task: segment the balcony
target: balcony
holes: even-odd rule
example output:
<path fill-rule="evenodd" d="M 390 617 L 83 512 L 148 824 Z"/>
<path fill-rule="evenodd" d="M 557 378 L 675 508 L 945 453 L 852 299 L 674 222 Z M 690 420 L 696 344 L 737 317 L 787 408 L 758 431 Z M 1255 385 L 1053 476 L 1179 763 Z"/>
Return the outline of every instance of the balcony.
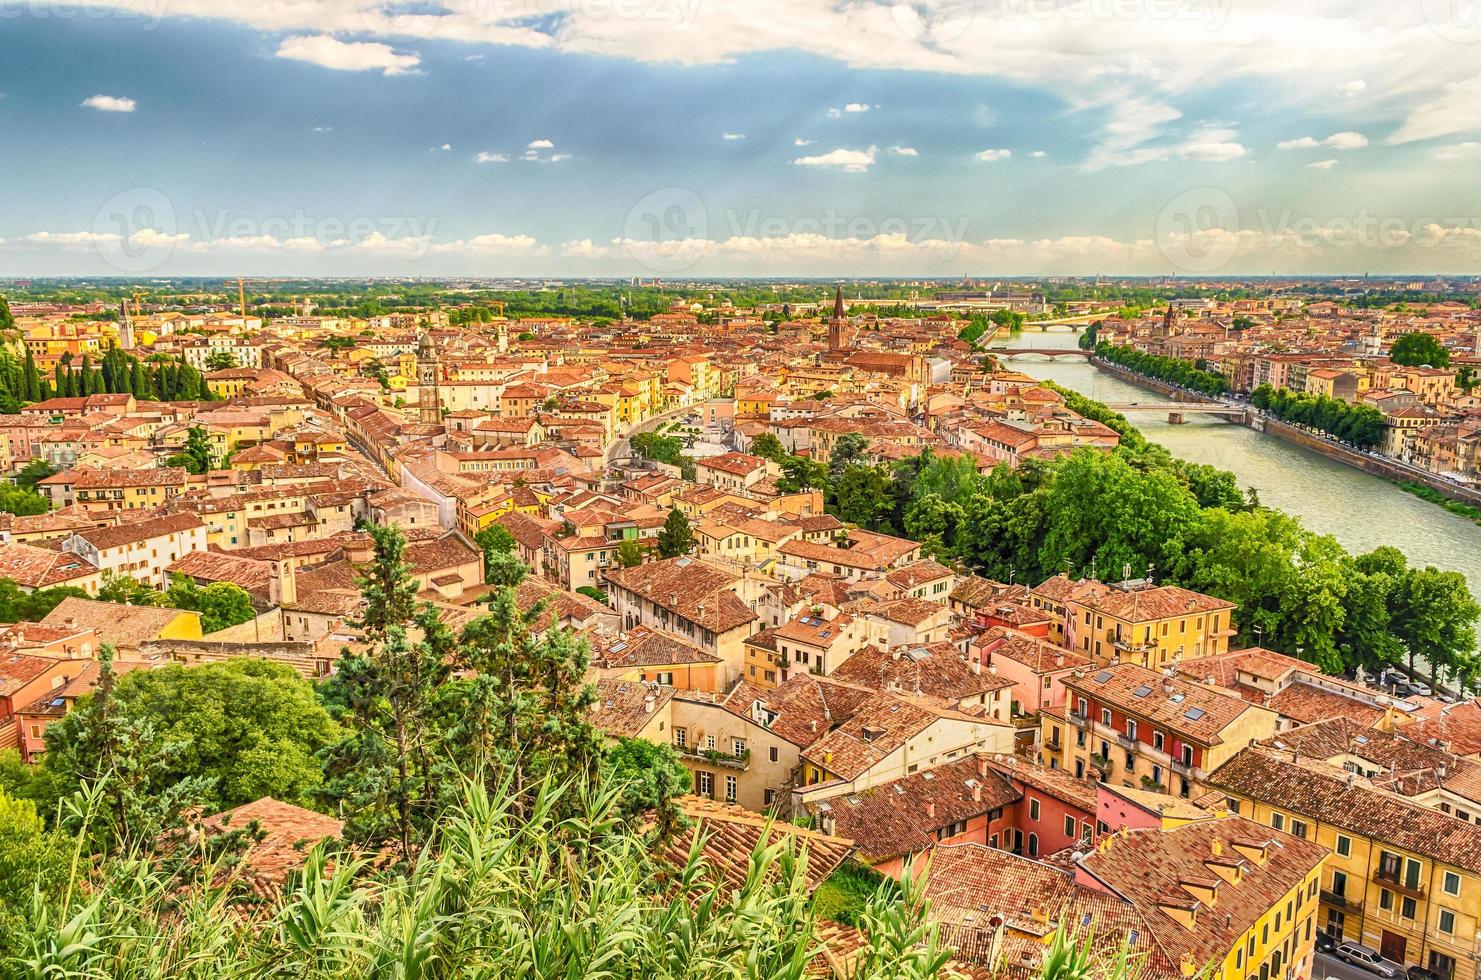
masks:
<path fill-rule="evenodd" d="M 1114 736 L 1117 743 L 1124 749 L 1131 752 L 1136 752 L 1141 746 L 1137 739 L 1128 735 L 1117 733 Z"/>
<path fill-rule="evenodd" d="M 750 767 L 750 749 L 745 750 L 740 756 L 722 752 L 717 749 L 712 750 L 699 748 L 694 746 L 682 746 L 675 744 L 674 749 L 682 758 L 715 766 L 728 768 L 743 772 L 748 771 Z"/>
<path fill-rule="evenodd" d="M 1068 723 L 1080 728 L 1088 729 L 1090 725 L 1088 717 L 1073 711 L 1067 711 L 1065 716 Z"/>
<path fill-rule="evenodd" d="M 1324 889 L 1319 892 L 1321 902 L 1349 913 L 1360 914 L 1362 910 L 1362 903 L 1357 901 L 1351 901 L 1341 894 Z"/>
<path fill-rule="evenodd" d="M 1374 875 L 1374 881 L 1381 885 L 1406 896 L 1421 900 L 1425 898 L 1426 893 L 1424 887 L 1416 885 L 1412 886 L 1407 884 L 1395 874 L 1381 870 Z"/>
<path fill-rule="evenodd" d="M 1195 769 L 1193 766 L 1178 760 L 1172 760 L 1169 764 L 1172 771 L 1177 774 L 1185 777 L 1192 778 L 1195 776 Z"/>

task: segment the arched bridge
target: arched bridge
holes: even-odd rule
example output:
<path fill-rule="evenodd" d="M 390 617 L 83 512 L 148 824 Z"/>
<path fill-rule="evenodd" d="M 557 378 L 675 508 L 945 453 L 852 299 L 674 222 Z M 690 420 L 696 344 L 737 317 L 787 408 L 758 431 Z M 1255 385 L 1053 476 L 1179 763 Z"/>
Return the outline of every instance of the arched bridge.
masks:
<path fill-rule="evenodd" d="M 1094 352 L 1071 348 L 1038 349 L 1034 348 L 988 348 L 984 351 L 1000 359 L 1010 359 L 1016 357 L 1028 355 L 1035 355 L 1053 358 L 1066 356 L 1079 357 L 1087 359 L 1091 357 Z"/>
<path fill-rule="evenodd" d="M 1131 403 L 1106 403 L 1106 407 L 1119 413 L 1138 412 L 1176 412 L 1186 414 L 1199 414 L 1229 416 L 1243 416 L 1247 410 L 1242 406 L 1211 402 L 1180 402 L 1151 401 Z"/>

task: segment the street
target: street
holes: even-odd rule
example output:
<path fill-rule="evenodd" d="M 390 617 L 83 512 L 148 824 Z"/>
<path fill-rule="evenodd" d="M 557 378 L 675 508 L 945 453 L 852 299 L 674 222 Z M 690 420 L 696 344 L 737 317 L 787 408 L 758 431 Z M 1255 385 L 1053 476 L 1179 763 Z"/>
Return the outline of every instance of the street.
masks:
<path fill-rule="evenodd" d="M 1314 954 L 1313 980 L 1362 980 L 1380 980 L 1376 974 L 1349 964 L 1331 955 L 1318 952 Z"/>

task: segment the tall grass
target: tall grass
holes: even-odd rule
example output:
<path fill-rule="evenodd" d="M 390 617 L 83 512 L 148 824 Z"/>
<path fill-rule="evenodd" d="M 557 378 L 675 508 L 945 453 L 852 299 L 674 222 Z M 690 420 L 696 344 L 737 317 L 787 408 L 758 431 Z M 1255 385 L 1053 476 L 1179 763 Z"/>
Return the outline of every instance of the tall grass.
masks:
<path fill-rule="evenodd" d="M 219 859 L 185 862 L 183 874 L 171 875 L 159 858 L 137 854 L 90 867 L 81 861 L 64 899 L 49 907 L 37 899 L 17 954 L 0 969 L 8 977 L 216 980 L 247 977 L 344 978 L 724 978 L 802 980 L 818 948 L 804 872 L 808 856 L 785 840 L 754 850 L 744 885 L 732 889 L 708 873 L 699 840 L 682 867 L 655 863 L 649 843 L 622 824 L 615 789 L 544 786 L 527 821 L 514 818 L 509 798 L 470 781 L 420 858 L 405 872 L 380 872 L 374 856 L 339 853 L 331 846 L 314 846 L 282 895 L 265 899 L 217 884 L 226 877 Z M 858 919 L 871 940 L 856 980 L 938 977 L 946 958 L 911 888 L 903 898 L 880 890 Z"/>

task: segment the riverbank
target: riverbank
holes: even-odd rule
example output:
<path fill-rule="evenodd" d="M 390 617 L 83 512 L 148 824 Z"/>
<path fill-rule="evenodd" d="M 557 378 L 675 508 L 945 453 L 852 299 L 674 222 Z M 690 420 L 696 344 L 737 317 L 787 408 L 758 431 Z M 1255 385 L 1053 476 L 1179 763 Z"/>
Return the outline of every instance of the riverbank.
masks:
<path fill-rule="evenodd" d="M 1249 407 L 1242 420 L 1228 420 L 1320 454 L 1328 458 L 1384 479 L 1426 501 L 1481 524 L 1481 491 L 1452 483 L 1439 476 L 1390 458 L 1358 450 L 1275 418 Z M 1223 404 L 1223 400 L 1202 395 L 1138 373 L 1093 356 L 1090 361 L 1097 368 L 1130 383 L 1181 401 Z"/>

